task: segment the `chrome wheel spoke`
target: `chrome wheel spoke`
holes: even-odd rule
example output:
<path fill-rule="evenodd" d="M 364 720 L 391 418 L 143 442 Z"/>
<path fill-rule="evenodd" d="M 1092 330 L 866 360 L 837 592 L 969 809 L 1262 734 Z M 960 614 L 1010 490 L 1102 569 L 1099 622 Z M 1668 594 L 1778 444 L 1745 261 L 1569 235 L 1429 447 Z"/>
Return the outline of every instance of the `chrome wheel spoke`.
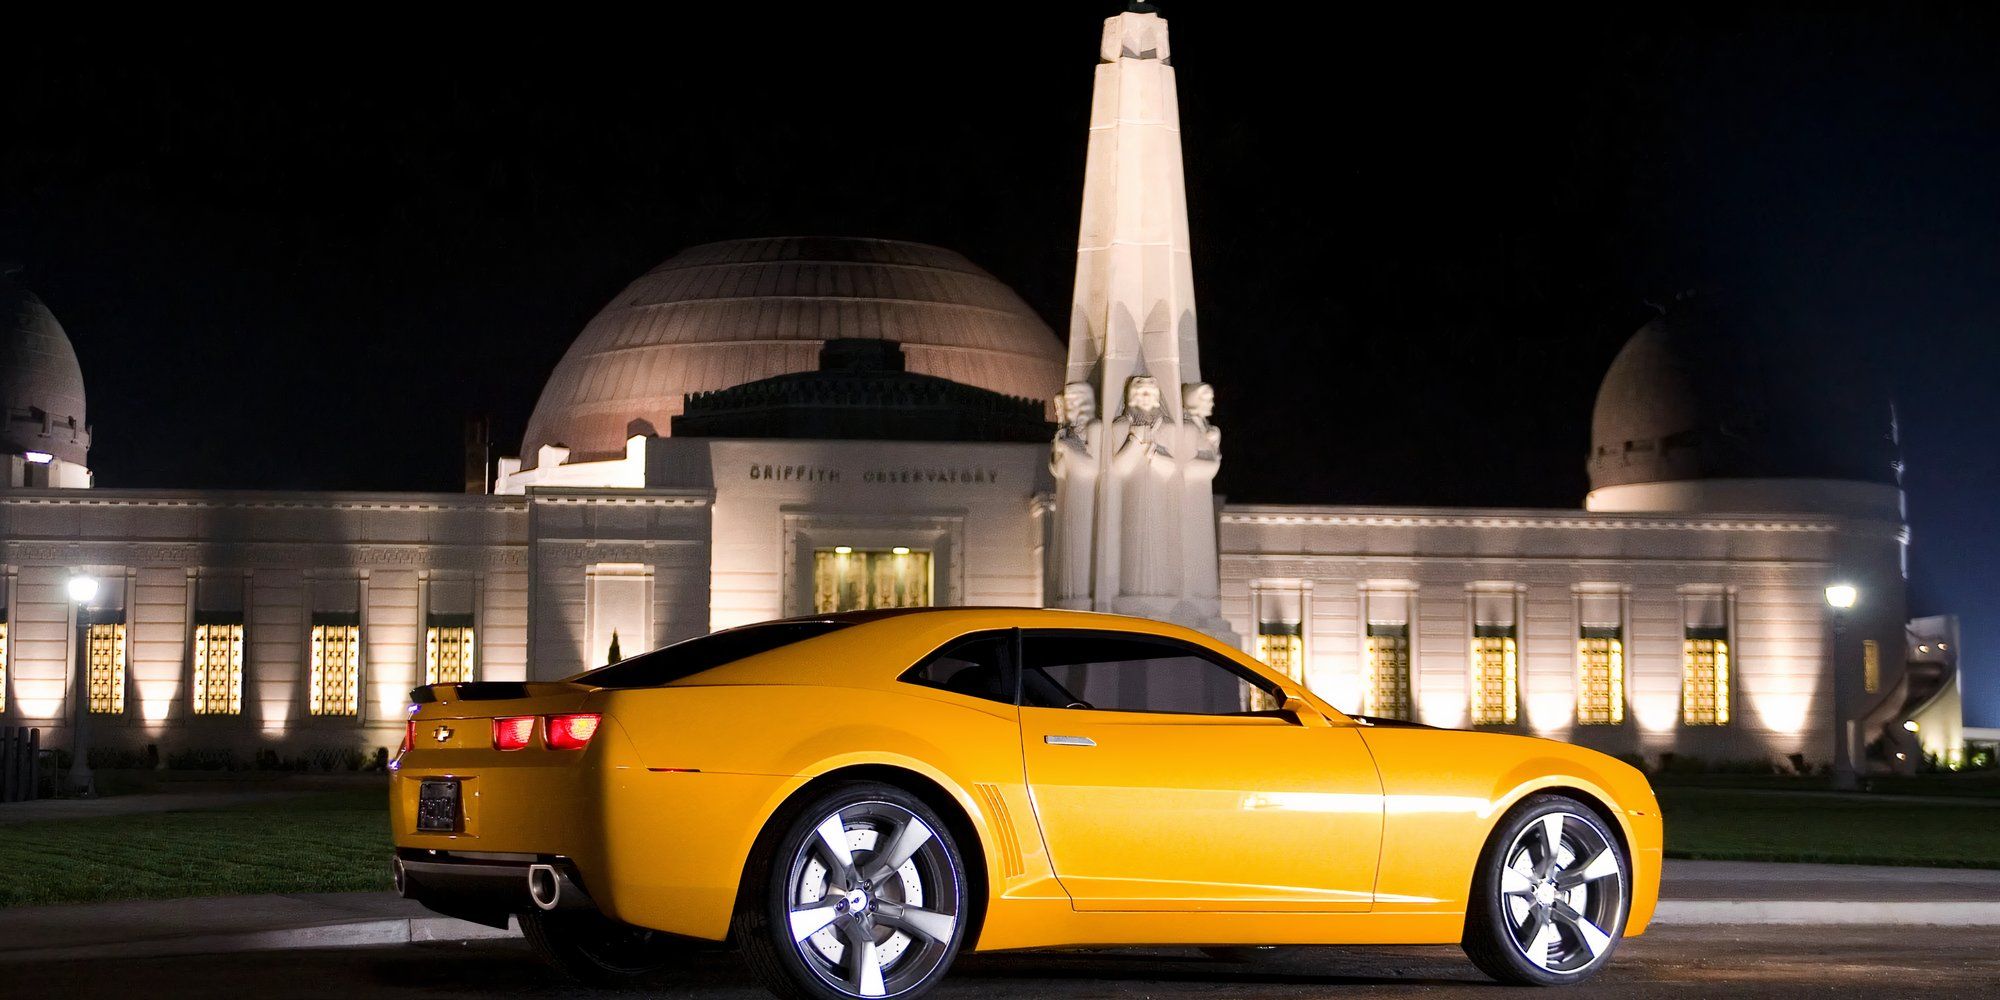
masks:
<path fill-rule="evenodd" d="M 1502 869 L 1501 876 L 1501 889 L 1504 895 L 1528 895 L 1533 893 L 1533 880 L 1526 874 L 1511 866 Z"/>
<path fill-rule="evenodd" d="M 894 841 L 887 849 L 879 852 L 870 864 L 874 867 L 868 879 L 872 886 L 879 886 L 887 880 L 934 836 L 932 832 L 918 817 L 911 816 L 898 832 Z"/>
<path fill-rule="evenodd" d="M 1529 960 L 1546 968 L 1551 966 L 1550 954 L 1559 937 L 1547 909 L 1542 907 L 1534 907 L 1523 924 L 1525 940 L 1522 945 Z"/>
<path fill-rule="evenodd" d="M 877 945 L 864 929 L 857 944 L 848 949 L 855 966 L 853 982 L 858 995 L 865 997 L 879 997 L 885 995 L 886 991 L 880 963 L 880 955 Z"/>
<path fill-rule="evenodd" d="M 1535 874 L 1537 878 L 1547 878 L 1554 868 L 1559 855 L 1564 819 L 1563 813 L 1552 813 L 1541 818 L 1537 828 L 1542 846 L 1542 854 L 1537 862 Z"/>
<path fill-rule="evenodd" d="M 1599 927 L 1565 904 L 1558 904 L 1552 910 L 1554 920 L 1574 931 L 1589 951 L 1592 958 L 1602 954 L 1610 945 L 1610 937 Z"/>
<path fill-rule="evenodd" d="M 851 881 L 854 868 L 854 861 L 843 817 L 837 812 L 823 821 L 816 829 L 816 833 L 830 861 L 831 874 L 838 876 L 841 881 Z"/>
<path fill-rule="evenodd" d="M 884 925 L 905 930 L 935 942 L 948 943 L 956 926 L 956 918 L 951 915 L 921 908 L 882 901 L 876 904 L 876 916 Z"/>
<path fill-rule="evenodd" d="M 802 941 L 832 924 L 845 914 L 839 905 L 842 897 L 836 897 L 814 904 L 792 909 L 789 914 L 790 928 L 794 942 Z"/>
<path fill-rule="evenodd" d="M 1610 848 L 1599 851 L 1584 867 L 1559 872 L 1555 879 L 1557 886 L 1566 890 L 1588 882 L 1615 875 L 1619 872 L 1618 858 Z"/>

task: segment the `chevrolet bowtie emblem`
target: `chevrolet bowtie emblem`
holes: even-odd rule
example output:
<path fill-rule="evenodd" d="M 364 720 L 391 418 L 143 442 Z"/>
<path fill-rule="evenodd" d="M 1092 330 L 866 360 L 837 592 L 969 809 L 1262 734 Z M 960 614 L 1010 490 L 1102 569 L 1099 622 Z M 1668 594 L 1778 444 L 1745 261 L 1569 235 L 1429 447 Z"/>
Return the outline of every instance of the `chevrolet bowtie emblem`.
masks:
<path fill-rule="evenodd" d="M 435 730 L 433 735 L 436 742 L 441 743 L 447 743 L 451 738 L 454 731 L 448 726 L 441 725 Z"/>

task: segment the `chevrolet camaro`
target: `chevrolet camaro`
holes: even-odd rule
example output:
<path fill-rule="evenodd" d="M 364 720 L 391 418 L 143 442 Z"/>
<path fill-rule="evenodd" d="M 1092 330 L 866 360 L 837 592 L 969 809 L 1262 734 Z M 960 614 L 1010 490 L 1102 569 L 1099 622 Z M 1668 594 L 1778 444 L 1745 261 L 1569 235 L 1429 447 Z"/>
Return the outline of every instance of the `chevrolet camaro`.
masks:
<path fill-rule="evenodd" d="M 1558 985 L 1586 980 L 1649 921 L 1657 898 L 1663 836 L 1659 809 L 1644 775 L 1611 757 L 1562 743 L 1502 733 L 1451 731 L 1342 713 L 1285 675 L 1204 634 L 1157 622 L 1077 612 L 965 608 L 834 614 L 751 625 L 698 637 L 557 682 L 445 683 L 416 689 L 390 792 L 398 889 L 438 912 L 503 927 L 515 916 L 529 942 L 556 967 L 591 984 L 667 973 L 690 945 L 729 941 L 771 991 L 789 998 L 917 997 L 939 982 L 961 950 L 1144 945 L 1194 946 L 1225 957 L 1288 944 L 1458 944 L 1487 975 L 1513 984 Z"/>

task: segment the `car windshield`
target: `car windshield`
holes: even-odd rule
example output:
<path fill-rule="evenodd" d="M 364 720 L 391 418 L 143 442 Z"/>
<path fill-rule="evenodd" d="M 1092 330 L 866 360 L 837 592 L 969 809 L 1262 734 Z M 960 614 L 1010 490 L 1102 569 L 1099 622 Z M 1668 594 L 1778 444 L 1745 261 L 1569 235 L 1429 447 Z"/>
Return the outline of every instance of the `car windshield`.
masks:
<path fill-rule="evenodd" d="M 733 662 L 845 628 L 853 623 L 840 621 L 788 621 L 745 626 L 687 640 L 573 677 L 574 682 L 601 688 L 640 688 L 666 685 Z"/>

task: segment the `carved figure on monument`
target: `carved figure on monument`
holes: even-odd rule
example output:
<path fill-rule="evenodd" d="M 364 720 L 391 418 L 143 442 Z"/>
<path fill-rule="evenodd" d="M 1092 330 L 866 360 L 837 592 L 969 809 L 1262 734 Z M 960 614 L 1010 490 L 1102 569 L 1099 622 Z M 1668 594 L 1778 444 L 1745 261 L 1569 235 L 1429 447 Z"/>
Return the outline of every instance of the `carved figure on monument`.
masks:
<path fill-rule="evenodd" d="M 1173 456 L 1175 429 L 1168 424 L 1158 383 L 1152 376 L 1136 375 L 1127 380 L 1124 411 L 1111 428 L 1111 439 L 1120 443 L 1111 463 L 1120 499 L 1120 527 L 1116 537 L 1120 550 L 1120 593 L 1128 595 L 1170 595 L 1179 591 L 1178 469 Z"/>
<path fill-rule="evenodd" d="M 1217 557 L 1216 526 L 1213 514 L 1213 483 L 1221 463 L 1220 445 L 1221 431 L 1210 422 L 1214 408 L 1214 390 L 1207 382 L 1182 385 L 1183 416 L 1177 452 L 1181 457 L 1184 516 L 1183 562 L 1191 571 L 1186 574 L 1186 595 L 1192 598 L 1203 599 L 1215 597 L 1218 592 L 1216 574 L 1199 570 L 1215 565 Z"/>
<path fill-rule="evenodd" d="M 1049 466 L 1056 485 L 1056 508 L 1059 513 L 1052 532 L 1052 566 L 1059 606 L 1088 608 L 1092 589 L 1093 530 L 1103 431 L 1102 421 L 1098 418 L 1095 391 L 1087 382 L 1068 383 L 1055 400 L 1059 424 L 1051 449 Z"/>

